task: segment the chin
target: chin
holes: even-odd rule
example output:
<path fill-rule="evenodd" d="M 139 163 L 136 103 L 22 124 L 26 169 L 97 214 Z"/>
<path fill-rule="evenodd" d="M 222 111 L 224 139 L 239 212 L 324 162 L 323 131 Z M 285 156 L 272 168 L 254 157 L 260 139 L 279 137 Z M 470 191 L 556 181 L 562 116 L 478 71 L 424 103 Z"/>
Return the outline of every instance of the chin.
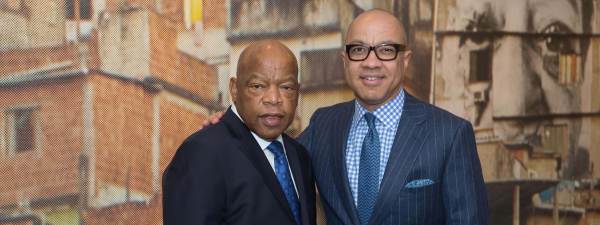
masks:
<path fill-rule="evenodd" d="M 381 103 L 385 101 L 385 99 L 383 97 L 379 96 L 361 96 L 360 99 L 362 102 L 371 105 L 376 105 Z"/>
<path fill-rule="evenodd" d="M 258 136 L 259 136 L 264 139 L 276 139 L 279 135 L 283 133 L 283 129 L 282 131 L 279 131 L 279 128 L 277 131 L 273 131 L 274 128 L 270 128 L 272 129 L 265 129 L 270 131 L 261 132 L 259 131 L 256 132 Z"/>

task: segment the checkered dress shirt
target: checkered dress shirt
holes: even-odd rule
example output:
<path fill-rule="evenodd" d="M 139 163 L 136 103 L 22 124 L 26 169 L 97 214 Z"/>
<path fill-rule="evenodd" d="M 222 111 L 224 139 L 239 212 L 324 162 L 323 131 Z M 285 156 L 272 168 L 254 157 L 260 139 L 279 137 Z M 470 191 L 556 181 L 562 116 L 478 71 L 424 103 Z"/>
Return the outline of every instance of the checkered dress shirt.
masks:
<path fill-rule="evenodd" d="M 405 92 L 401 89 L 400 93 L 393 99 L 373 112 L 376 118 L 375 122 L 381 144 L 379 176 L 379 183 L 381 183 L 391 149 L 402 112 L 404 101 Z M 363 114 L 369 112 L 355 100 L 355 109 L 348 137 L 346 149 L 346 163 L 349 183 L 354 201 L 355 205 L 357 204 L 357 198 L 359 174 L 359 169 L 360 155 L 364 139 L 368 131 L 368 126 Z"/>

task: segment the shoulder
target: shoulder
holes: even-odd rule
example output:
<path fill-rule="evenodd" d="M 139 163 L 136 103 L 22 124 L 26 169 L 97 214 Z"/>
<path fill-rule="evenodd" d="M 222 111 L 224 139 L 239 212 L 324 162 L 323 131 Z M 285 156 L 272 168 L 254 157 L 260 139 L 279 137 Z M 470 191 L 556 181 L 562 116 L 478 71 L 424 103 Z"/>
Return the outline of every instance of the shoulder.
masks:
<path fill-rule="evenodd" d="M 182 155 L 186 155 L 188 157 L 204 157 L 217 154 L 220 151 L 224 149 L 223 146 L 227 146 L 233 138 L 228 130 L 227 126 L 223 122 L 219 122 L 219 123 L 209 126 L 195 132 L 186 138 L 181 144 L 178 149 L 176 154 Z"/>
<path fill-rule="evenodd" d="M 407 99 L 406 104 L 413 104 L 422 109 L 428 120 L 434 123 L 432 124 L 439 125 L 450 126 L 455 128 L 464 126 L 468 124 L 470 126 L 470 122 L 446 110 L 439 107 L 423 101 L 419 100 L 412 96 L 407 95 Z"/>
<path fill-rule="evenodd" d="M 460 140 L 465 137 L 472 138 L 474 134 L 473 128 L 470 122 L 446 110 L 428 103 L 414 99 L 410 101 L 413 105 L 412 108 L 423 112 L 422 115 L 424 129 L 436 140 L 431 143 L 437 143 L 447 147 L 452 146 L 455 141 Z M 417 116 L 413 118 L 420 118 Z"/>
<path fill-rule="evenodd" d="M 163 187 L 169 187 L 170 196 L 175 192 L 179 192 L 186 188 L 195 187 L 192 189 L 205 188 L 211 188 L 211 186 L 219 186 L 223 184 L 222 180 L 226 171 L 228 149 L 233 149 L 231 138 L 227 138 L 227 128 L 221 123 L 216 124 L 199 130 L 187 137 L 179 146 L 170 162 L 163 172 Z"/>
<path fill-rule="evenodd" d="M 354 108 L 354 100 L 344 102 L 329 106 L 318 108 L 313 114 L 313 118 L 316 119 L 320 119 L 332 117 L 336 117 L 338 115 L 343 112 L 352 111 Z"/>
<path fill-rule="evenodd" d="M 433 105 L 428 104 L 431 109 L 431 116 L 433 119 L 438 120 L 441 122 L 452 123 L 452 124 L 463 125 L 470 122 L 446 110 Z"/>
<path fill-rule="evenodd" d="M 228 132 L 228 130 L 226 126 L 223 122 L 219 122 L 219 123 L 212 125 L 207 126 L 200 130 L 198 130 L 189 136 L 183 141 L 185 142 L 217 142 L 221 139 L 227 136 Z"/>

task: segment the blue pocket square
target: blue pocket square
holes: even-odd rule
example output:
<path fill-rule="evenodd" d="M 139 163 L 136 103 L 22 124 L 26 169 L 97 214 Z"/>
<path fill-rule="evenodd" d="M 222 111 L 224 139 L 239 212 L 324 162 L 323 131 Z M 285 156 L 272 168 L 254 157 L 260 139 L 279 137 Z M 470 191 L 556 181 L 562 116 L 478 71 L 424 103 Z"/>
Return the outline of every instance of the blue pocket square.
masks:
<path fill-rule="evenodd" d="M 419 179 L 417 180 L 413 180 L 406 184 L 405 187 L 406 188 L 418 188 L 431 185 L 435 183 L 433 180 L 429 179 Z"/>

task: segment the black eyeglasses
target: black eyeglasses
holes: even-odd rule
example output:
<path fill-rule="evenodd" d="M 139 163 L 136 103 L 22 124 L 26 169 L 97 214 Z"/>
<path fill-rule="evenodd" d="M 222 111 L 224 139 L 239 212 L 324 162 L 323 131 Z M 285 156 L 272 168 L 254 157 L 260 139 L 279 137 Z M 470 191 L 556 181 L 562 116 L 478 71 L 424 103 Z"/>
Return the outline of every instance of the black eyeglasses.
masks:
<path fill-rule="evenodd" d="M 360 44 L 346 44 L 346 52 L 349 59 L 353 61 L 362 61 L 369 57 L 371 50 L 374 50 L 376 57 L 380 60 L 384 61 L 388 61 L 395 60 L 397 57 L 398 53 L 406 50 L 406 46 L 402 44 L 380 44 L 375 46 L 371 46 Z"/>

